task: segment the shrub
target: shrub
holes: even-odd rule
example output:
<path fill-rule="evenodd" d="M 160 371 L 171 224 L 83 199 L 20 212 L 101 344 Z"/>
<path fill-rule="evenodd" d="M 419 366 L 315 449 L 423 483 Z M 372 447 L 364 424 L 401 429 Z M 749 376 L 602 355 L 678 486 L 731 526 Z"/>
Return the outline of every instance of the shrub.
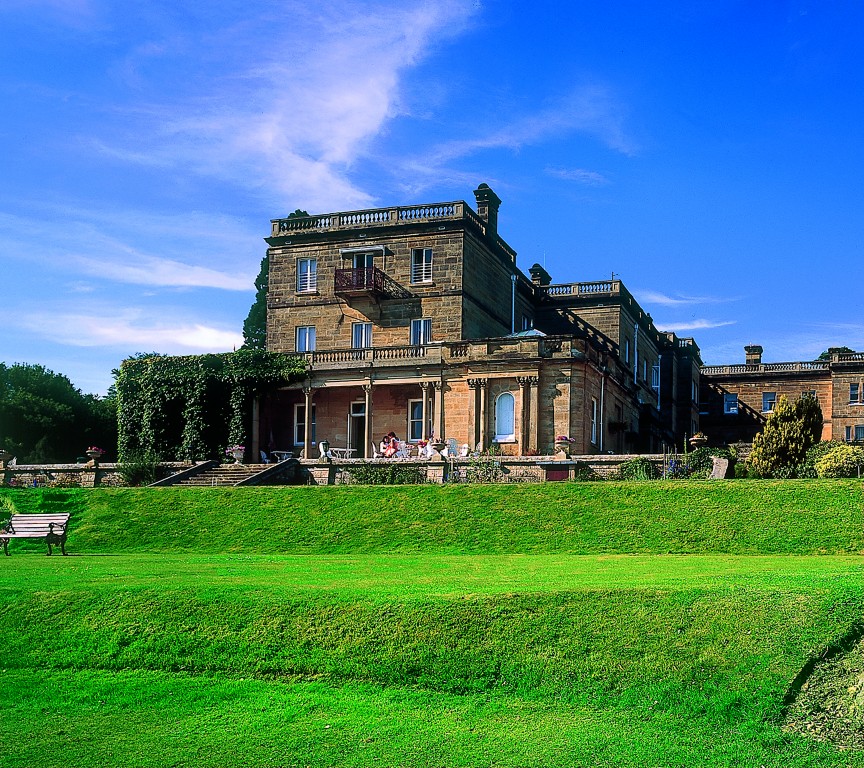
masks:
<path fill-rule="evenodd" d="M 596 481 L 602 479 L 591 467 L 587 462 L 581 461 L 577 461 L 574 467 L 573 479 L 577 481 Z"/>
<path fill-rule="evenodd" d="M 365 485 L 390 485 L 419 484 L 425 482 L 425 475 L 419 466 L 394 462 L 386 463 L 369 463 L 357 464 L 346 470 L 353 483 Z"/>
<path fill-rule="evenodd" d="M 817 400 L 811 395 L 804 395 L 792 404 L 784 395 L 780 397 L 773 412 L 769 416 L 762 431 L 756 435 L 748 461 L 750 473 L 763 477 L 794 477 L 796 467 L 804 463 L 807 450 L 817 441 L 821 431 L 822 415 Z"/>
<path fill-rule="evenodd" d="M 148 485 L 156 480 L 160 458 L 156 453 L 148 450 L 129 451 L 125 460 L 117 464 L 117 471 L 126 485 L 131 486 Z"/>
<path fill-rule="evenodd" d="M 819 478 L 845 478 L 858 476 L 861 467 L 864 463 L 864 449 L 841 443 L 832 447 L 815 461 L 815 468 Z"/>
<path fill-rule="evenodd" d="M 658 475 L 656 468 L 650 460 L 643 458 L 636 458 L 625 461 L 621 464 L 618 471 L 619 480 L 649 480 L 656 479 Z"/>

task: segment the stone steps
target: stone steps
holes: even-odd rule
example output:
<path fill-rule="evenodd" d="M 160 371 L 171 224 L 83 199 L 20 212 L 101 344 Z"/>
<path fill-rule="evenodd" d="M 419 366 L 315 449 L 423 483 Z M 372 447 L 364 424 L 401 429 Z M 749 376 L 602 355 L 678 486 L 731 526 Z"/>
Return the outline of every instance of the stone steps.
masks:
<path fill-rule="evenodd" d="M 272 466 L 267 464 L 231 464 L 214 467 L 190 478 L 186 478 L 178 482 L 177 486 L 197 486 L 201 487 L 232 486 Z"/>

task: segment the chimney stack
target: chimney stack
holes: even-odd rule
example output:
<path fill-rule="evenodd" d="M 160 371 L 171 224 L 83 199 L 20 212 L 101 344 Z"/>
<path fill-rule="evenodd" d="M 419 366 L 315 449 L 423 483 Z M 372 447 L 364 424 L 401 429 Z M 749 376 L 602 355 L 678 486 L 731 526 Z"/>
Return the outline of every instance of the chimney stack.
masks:
<path fill-rule="evenodd" d="M 479 216 L 487 225 L 487 235 L 494 240 L 497 236 L 498 209 L 501 203 L 500 199 L 486 183 L 481 183 L 474 192 L 477 204 L 477 212 Z"/>
<path fill-rule="evenodd" d="M 745 364 L 750 365 L 761 365 L 762 359 L 763 347 L 759 345 L 749 345 L 744 347 L 745 353 Z"/>

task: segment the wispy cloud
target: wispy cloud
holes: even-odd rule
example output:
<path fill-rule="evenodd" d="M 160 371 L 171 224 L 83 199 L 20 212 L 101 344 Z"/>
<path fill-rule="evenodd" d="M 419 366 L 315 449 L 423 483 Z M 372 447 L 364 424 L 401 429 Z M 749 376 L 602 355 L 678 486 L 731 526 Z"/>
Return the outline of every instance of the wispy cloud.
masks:
<path fill-rule="evenodd" d="M 689 320 L 691 321 L 675 322 L 655 321 L 656 327 L 665 331 L 685 331 L 700 330 L 717 328 L 736 324 L 736 321 L 716 321 L 704 319 Z"/>
<path fill-rule="evenodd" d="M 301 206 L 316 210 L 370 205 L 372 197 L 349 180 L 349 167 L 362 155 L 367 145 L 400 110 L 400 77 L 446 37 L 458 33 L 474 12 L 472 5 L 450 0 L 433 3 L 417 2 L 401 5 L 340 2 L 320 8 L 297 2 L 254 8 L 244 23 L 213 30 L 207 43 L 223 52 L 219 70 L 230 74 L 210 77 L 207 62 L 202 60 L 192 93 L 175 83 L 167 83 L 167 97 L 128 112 L 130 134 L 101 139 L 93 145 L 113 157 L 132 162 L 184 168 L 195 173 L 222 178 L 280 200 L 285 208 Z M 136 68 L 136 61 L 158 57 L 193 57 L 200 48 L 200 41 L 186 41 L 178 28 L 170 45 L 142 47 L 122 69 L 143 78 L 144 68 Z M 264 36 L 273 44 L 261 45 Z"/>
<path fill-rule="evenodd" d="M 236 291 L 251 291 L 262 253 L 259 237 L 240 222 L 227 217 L 198 214 L 164 215 L 141 211 L 107 211 L 74 209 L 56 206 L 50 217 L 62 230 L 62 236 L 45 241 L 43 237 L 44 220 L 0 213 L 0 247 L 5 258 L 49 263 L 56 272 L 68 271 L 88 274 L 100 282 L 107 281 L 173 288 L 213 288 Z M 69 284 L 69 290 L 81 291 L 80 280 Z"/>
<path fill-rule="evenodd" d="M 558 99 L 545 108 L 539 108 L 527 115 L 513 116 L 501 126 L 467 139 L 445 143 L 431 153 L 431 160 L 435 165 L 488 149 L 503 148 L 517 150 L 524 146 L 537 144 L 552 138 L 579 132 L 595 136 L 612 149 L 625 154 L 634 154 L 639 147 L 627 136 L 624 126 L 624 108 L 609 89 L 595 85 L 578 88 Z"/>
<path fill-rule="evenodd" d="M 649 304 L 655 304 L 665 306 L 684 306 L 725 303 L 739 300 L 739 297 L 684 296 L 686 295 L 672 296 L 659 292 L 651 290 L 641 290 L 637 289 L 632 292 L 640 303 Z"/>
<path fill-rule="evenodd" d="M 562 168 L 548 167 L 543 170 L 547 175 L 564 180 L 571 181 L 590 186 L 602 186 L 610 183 L 608 178 L 597 172 L 584 169 L 572 168 Z"/>
<path fill-rule="evenodd" d="M 46 325 L 44 315 L 24 315 L 20 320 L 20 325 L 35 334 L 52 341 L 79 347 L 111 347 L 120 350 L 154 349 L 168 354 L 187 354 L 195 352 L 207 352 L 228 351 L 243 344 L 242 335 L 234 331 L 194 322 L 158 322 L 139 309 L 127 309 L 119 313 L 108 314 L 90 311 L 83 313 L 70 312 L 53 314 L 51 325 Z"/>

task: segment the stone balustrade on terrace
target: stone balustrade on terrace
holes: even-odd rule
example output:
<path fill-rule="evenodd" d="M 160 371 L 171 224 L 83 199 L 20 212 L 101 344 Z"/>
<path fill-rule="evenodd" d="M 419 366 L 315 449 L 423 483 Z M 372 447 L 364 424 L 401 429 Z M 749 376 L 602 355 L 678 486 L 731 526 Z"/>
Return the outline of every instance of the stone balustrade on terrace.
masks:
<path fill-rule="evenodd" d="M 789 373 L 821 371 L 828 370 L 830 365 L 829 361 L 802 361 L 796 362 L 728 365 L 712 366 L 702 366 L 701 374 L 707 376 L 732 375 L 758 373 Z"/>
<path fill-rule="evenodd" d="M 463 201 L 456 201 L 412 206 L 404 206 L 331 213 L 312 216 L 298 217 L 271 220 L 272 237 L 282 236 L 309 231 L 331 230 L 365 228 L 403 223 L 466 219 L 470 221 L 485 235 L 486 231 L 486 223 Z"/>
<path fill-rule="evenodd" d="M 393 367 L 422 364 L 437 364 L 495 358 L 509 359 L 528 358 L 544 358 L 571 355 L 571 349 L 576 350 L 570 338 L 552 337 L 527 338 L 523 337 L 464 341 L 422 345 L 324 350 L 302 353 L 312 370 L 333 370 L 364 365 L 371 367 Z"/>
<path fill-rule="evenodd" d="M 541 289 L 544 294 L 550 297 L 567 297 L 583 295 L 610 294 L 616 294 L 620 293 L 621 287 L 621 282 L 617 280 L 609 280 L 607 281 L 602 281 L 556 284 L 545 286 Z"/>
<path fill-rule="evenodd" d="M 405 224 L 441 221 L 468 220 L 482 236 L 487 236 L 487 223 L 463 201 L 450 202 L 329 213 L 311 216 L 285 218 L 271 220 L 271 236 L 276 237 L 315 232 L 340 230 L 365 229 Z M 493 240 L 498 247 L 505 252 L 511 261 L 515 263 L 517 254 L 500 236 L 494 234 Z"/>

